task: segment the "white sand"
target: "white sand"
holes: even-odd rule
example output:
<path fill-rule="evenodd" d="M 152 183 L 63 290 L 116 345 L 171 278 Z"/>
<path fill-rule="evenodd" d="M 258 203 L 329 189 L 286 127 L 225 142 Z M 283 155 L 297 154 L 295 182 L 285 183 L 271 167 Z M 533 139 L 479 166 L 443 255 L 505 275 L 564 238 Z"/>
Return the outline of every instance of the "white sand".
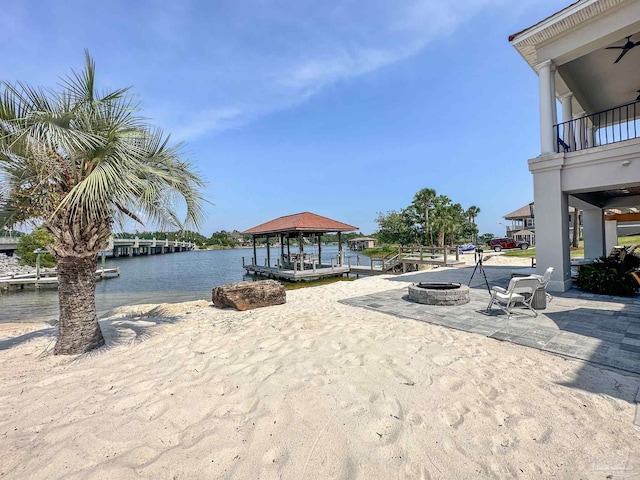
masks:
<path fill-rule="evenodd" d="M 336 300 L 407 286 L 378 277 L 287 292 L 287 304 L 245 312 L 215 309 L 202 302 L 168 306 L 140 306 L 120 310 L 102 324 L 110 346 L 93 353 L 72 358 L 51 356 L 52 336 L 47 330 L 33 331 L 34 325 L 0 324 L 0 478 L 86 479 L 154 478 L 183 479 L 271 479 L 628 478 L 640 474 L 640 427 L 634 425 L 635 403 L 640 379 L 573 360 L 475 335 L 344 305 Z"/>

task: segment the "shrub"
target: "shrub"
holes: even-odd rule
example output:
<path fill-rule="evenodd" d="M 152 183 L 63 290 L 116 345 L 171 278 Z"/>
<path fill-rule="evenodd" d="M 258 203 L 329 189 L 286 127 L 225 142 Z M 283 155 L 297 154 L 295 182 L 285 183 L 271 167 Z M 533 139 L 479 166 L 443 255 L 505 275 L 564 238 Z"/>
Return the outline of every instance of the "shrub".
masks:
<path fill-rule="evenodd" d="M 601 257 L 593 263 L 582 267 L 579 272 L 576 282 L 576 286 L 582 290 L 602 294 L 625 296 L 631 296 L 636 294 L 640 287 L 635 279 L 632 277 L 631 272 L 640 267 L 640 257 L 632 254 L 626 254 L 621 258 Z"/>
<path fill-rule="evenodd" d="M 49 233 L 43 228 L 40 228 L 29 234 L 22 236 L 16 248 L 16 253 L 20 258 L 20 263 L 26 265 L 35 266 L 37 255 L 33 252 L 37 249 L 44 249 L 49 245 L 53 243 L 53 239 Z M 41 255 L 40 263 L 42 267 L 55 267 L 55 260 L 53 256 L 47 253 Z"/>

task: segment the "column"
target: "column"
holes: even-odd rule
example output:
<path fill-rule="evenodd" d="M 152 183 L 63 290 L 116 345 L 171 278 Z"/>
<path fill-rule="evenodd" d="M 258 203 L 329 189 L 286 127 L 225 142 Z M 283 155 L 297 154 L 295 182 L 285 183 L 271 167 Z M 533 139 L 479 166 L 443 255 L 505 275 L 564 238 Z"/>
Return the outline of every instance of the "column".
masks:
<path fill-rule="evenodd" d="M 581 150 L 587 148 L 586 139 L 586 131 L 585 112 L 581 111 L 574 114 L 574 122 L 576 131 L 575 135 L 576 143 L 576 150 Z"/>
<path fill-rule="evenodd" d="M 343 258 L 343 250 L 342 245 L 341 232 L 337 232 L 339 248 L 339 257 L 338 262 L 339 266 L 342 266 Z"/>
<path fill-rule="evenodd" d="M 583 209 L 583 227 L 584 255 L 585 259 L 596 259 L 605 254 L 605 229 L 604 212 L 602 208 L 593 207 L 595 208 Z"/>
<path fill-rule="evenodd" d="M 270 267 L 271 267 L 270 250 L 270 238 L 268 234 L 266 237 L 267 255 L 267 266 Z"/>
<path fill-rule="evenodd" d="M 617 220 L 607 220 L 604 222 L 605 226 L 605 254 L 609 254 L 613 248 L 613 247 L 618 246 L 617 225 Z"/>
<path fill-rule="evenodd" d="M 541 155 L 546 155 L 555 153 L 556 149 L 556 142 L 554 139 L 554 131 L 553 126 L 555 122 L 554 114 L 555 108 L 555 82 L 554 78 L 555 72 L 551 61 L 546 61 L 538 65 L 539 85 L 540 115 L 541 145 Z"/>
<path fill-rule="evenodd" d="M 284 234 L 281 233 L 279 236 L 280 246 L 280 262 L 281 266 L 284 266 Z"/>
<path fill-rule="evenodd" d="M 300 270 L 304 272 L 304 246 L 303 235 L 301 231 L 299 234 L 299 256 Z"/>
<path fill-rule="evenodd" d="M 252 235 L 253 254 L 253 265 L 258 265 L 257 256 L 256 242 L 256 238 L 255 235 Z"/>
<path fill-rule="evenodd" d="M 534 172 L 535 229 L 536 237 L 536 273 L 542 275 L 547 268 L 551 266 L 555 269 L 548 287 L 549 291 L 567 291 L 571 286 L 570 249 L 568 200 L 568 195 L 561 190 L 561 164 L 555 164 Z"/>
<path fill-rule="evenodd" d="M 560 97 L 562 108 L 563 136 L 563 140 L 569 147 L 571 152 L 576 150 L 575 129 L 573 119 L 573 113 L 572 106 L 573 94 L 570 93 Z"/>

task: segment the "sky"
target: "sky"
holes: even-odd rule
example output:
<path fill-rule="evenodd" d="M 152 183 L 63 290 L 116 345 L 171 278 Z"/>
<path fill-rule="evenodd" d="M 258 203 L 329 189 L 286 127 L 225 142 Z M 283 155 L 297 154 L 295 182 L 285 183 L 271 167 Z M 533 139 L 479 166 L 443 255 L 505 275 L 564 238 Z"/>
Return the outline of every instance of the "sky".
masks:
<path fill-rule="evenodd" d="M 533 181 L 526 162 L 539 154 L 538 77 L 507 40 L 509 35 L 528 27 L 568 5 L 571 0 L 324 0 L 237 0 L 123 1 L 37 0 L 26 2 L 0 0 L 0 24 L 5 46 L 0 64 L 0 80 L 56 88 L 60 78 L 84 66 L 84 49 L 88 49 L 96 63 L 99 87 L 113 89 L 130 86 L 148 122 L 171 134 L 172 143 L 184 142 L 183 155 L 206 181 L 207 216 L 200 230 L 206 237 L 219 230 L 245 230 L 279 216 L 309 211 L 359 227 L 363 234 L 375 233 L 377 214 L 408 207 L 418 189 L 432 188 L 464 207 L 479 206 L 479 232 L 504 236 L 503 216 L 533 201 Z M 131 222 L 125 229 L 144 228 Z"/>

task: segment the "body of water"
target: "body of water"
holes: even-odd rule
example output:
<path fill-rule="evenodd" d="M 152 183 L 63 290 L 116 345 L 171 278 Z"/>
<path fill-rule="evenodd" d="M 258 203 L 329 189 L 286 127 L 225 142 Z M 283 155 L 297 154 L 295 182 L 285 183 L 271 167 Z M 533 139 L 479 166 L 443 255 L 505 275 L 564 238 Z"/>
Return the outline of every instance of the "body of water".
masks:
<path fill-rule="evenodd" d="M 99 315 L 119 306 L 138 304 L 174 303 L 202 299 L 211 300 L 211 291 L 213 287 L 249 279 L 242 267 L 242 256 L 249 264 L 253 255 L 253 249 L 235 249 L 231 250 L 205 250 L 170 254 L 132 257 L 107 258 L 106 264 L 107 268 L 120 267 L 121 276 L 97 282 L 96 287 L 96 303 Z M 57 289 L 50 287 L 35 289 L 31 287 L 23 290 L 11 290 L 0 293 L 0 322 L 13 321 L 39 321 L 57 319 L 59 315 Z M 338 246 L 322 246 L 323 263 L 328 263 L 332 257 L 337 257 Z M 259 248 L 257 252 L 259 264 L 263 264 L 266 257 L 266 248 Z M 279 255 L 279 248 L 271 247 L 272 266 Z M 345 250 L 345 255 L 350 256 L 353 264 L 358 253 Z M 317 254 L 317 247 L 307 247 L 304 252 Z M 360 254 L 361 264 L 368 264 L 368 257 Z M 291 252 L 297 252 L 297 249 L 291 248 Z"/>

